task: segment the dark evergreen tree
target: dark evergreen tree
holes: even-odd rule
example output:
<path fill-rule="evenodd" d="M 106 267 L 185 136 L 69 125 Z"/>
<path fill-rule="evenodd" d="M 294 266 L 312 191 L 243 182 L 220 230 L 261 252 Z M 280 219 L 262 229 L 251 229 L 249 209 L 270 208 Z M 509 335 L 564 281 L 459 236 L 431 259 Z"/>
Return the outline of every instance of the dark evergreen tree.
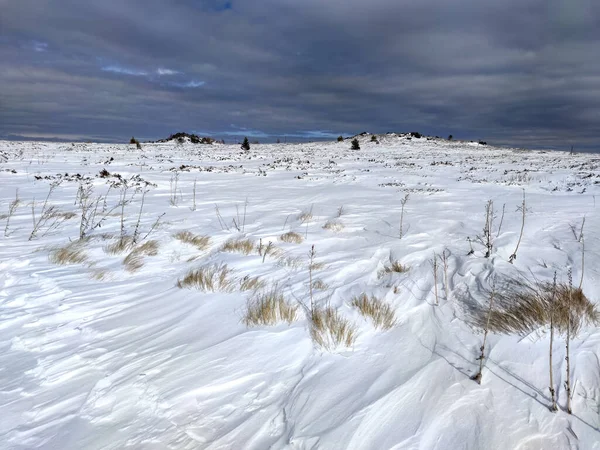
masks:
<path fill-rule="evenodd" d="M 351 142 L 351 149 L 354 150 L 360 150 L 360 146 L 359 142 L 357 138 L 354 138 Z"/>
<path fill-rule="evenodd" d="M 250 149 L 250 144 L 247 137 L 245 137 L 243 142 L 241 146 L 242 149 L 246 151 L 249 151 Z"/>

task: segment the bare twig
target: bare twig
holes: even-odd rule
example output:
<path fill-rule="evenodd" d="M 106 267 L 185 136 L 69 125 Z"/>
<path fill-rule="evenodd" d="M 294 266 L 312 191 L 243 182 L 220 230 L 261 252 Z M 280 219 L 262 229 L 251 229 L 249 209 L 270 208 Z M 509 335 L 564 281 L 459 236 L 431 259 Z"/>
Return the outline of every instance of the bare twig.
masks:
<path fill-rule="evenodd" d="M 433 271 L 434 279 L 434 287 L 435 301 L 435 305 L 439 305 L 438 290 L 437 286 L 438 284 L 438 274 L 437 276 L 438 268 L 438 257 L 436 253 L 434 252 L 433 258 L 431 261 Z"/>
<path fill-rule="evenodd" d="M 487 339 L 492 312 L 496 289 L 496 281 L 493 277 L 491 286 L 489 304 L 488 315 L 482 344 L 480 348 L 480 354 L 478 358 L 479 362 L 479 369 L 478 373 L 471 378 L 479 384 L 481 384 L 483 365 L 484 367 L 485 353 L 485 347 Z"/>
<path fill-rule="evenodd" d="M 500 234 L 501 230 L 505 213 L 505 209 L 506 205 L 504 202 L 502 209 L 501 219 L 500 221 L 498 230 L 496 236 L 497 238 Z"/>
<path fill-rule="evenodd" d="M 401 201 L 401 214 L 399 232 L 399 238 L 402 239 L 404 230 L 403 229 L 403 222 L 405 206 L 409 198 L 409 194 L 407 192 Z"/>
<path fill-rule="evenodd" d="M 509 258 L 509 262 L 512 264 L 517 257 L 517 252 L 522 239 L 523 234 L 524 230 L 526 214 L 527 210 L 526 205 L 525 190 L 523 190 L 523 198 L 521 206 L 516 209 L 522 212 L 522 220 L 520 233 L 518 241 L 516 247 L 514 251 Z"/>
<path fill-rule="evenodd" d="M 550 409 L 554 412 L 558 410 L 556 402 L 556 395 L 554 387 L 553 374 L 553 348 L 554 326 L 554 313 L 556 294 L 556 288 L 557 276 L 555 271 L 553 282 L 552 292 L 550 308 L 550 335 L 549 358 L 549 384 L 550 382 L 549 390 L 551 394 L 551 399 L 552 403 Z"/>
<path fill-rule="evenodd" d="M 567 397 L 567 411 L 570 415 L 572 413 L 571 402 L 571 391 L 570 368 L 570 346 L 572 317 L 571 314 L 572 290 L 572 273 L 569 268 L 568 274 L 569 288 L 568 295 L 567 312 L 568 318 L 566 334 L 566 354 L 565 358 L 566 364 L 566 377 L 565 386 Z"/>
<path fill-rule="evenodd" d="M 4 231 L 4 236 L 8 238 L 8 231 L 11 218 L 20 204 L 19 193 L 18 189 L 17 187 L 15 194 L 15 198 L 9 205 L 8 213 L 6 219 L 6 223 Z"/>

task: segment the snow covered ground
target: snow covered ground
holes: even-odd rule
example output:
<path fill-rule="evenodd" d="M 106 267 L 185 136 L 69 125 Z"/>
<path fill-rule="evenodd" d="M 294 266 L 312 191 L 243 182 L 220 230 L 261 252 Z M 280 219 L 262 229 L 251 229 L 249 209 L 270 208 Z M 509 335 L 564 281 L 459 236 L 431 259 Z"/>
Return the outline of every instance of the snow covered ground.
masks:
<path fill-rule="evenodd" d="M 582 291 L 595 303 L 600 297 L 600 218 L 596 204 L 600 180 L 600 155 L 491 148 L 479 144 L 387 136 L 378 145 L 363 136 L 360 151 L 350 151 L 350 142 L 256 145 L 246 154 L 236 145 L 144 144 L 141 151 L 127 145 L 0 142 L 0 362 L 0 449 L 426 449 L 600 449 L 600 327 L 587 326 L 572 343 L 573 415 L 566 414 L 564 338 L 555 336 L 554 377 L 561 411 L 549 412 L 548 354 L 549 338 L 546 328 L 526 336 L 490 334 L 481 386 L 469 378 L 477 372 L 482 331 L 472 326 L 467 306 L 471 300 L 486 304 L 484 292 L 493 274 L 551 280 L 555 271 L 563 282 L 570 267 L 577 285 L 582 271 L 579 229 L 585 215 L 585 266 Z M 191 270 L 211 264 L 228 264 L 235 288 L 247 277 L 259 277 L 266 289 L 277 284 L 290 304 L 302 304 L 293 323 L 248 327 L 243 322 L 248 302 L 258 293 L 234 288 L 222 293 L 177 287 L 177 281 Z M 317 306 L 331 305 L 357 329 L 354 345 L 326 350 L 313 344 L 305 308 L 310 304 L 310 275 Z M 378 297 L 393 308 L 397 322 L 390 330 L 377 329 L 350 304 L 353 297 L 364 293 Z M 90 202 L 108 193 L 98 204 L 96 222 L 105 210 L 105 219 L 80 242 L 81 186 L 94 186 L 87 195 Z M 498 214 L 493 226 L 494 248 L 489 259 L 475 237 L 482 234 L 485 203 L 491 198 Z M 119 253 L 114 248 L 122 233 L 141 242 L 157 241 L 155 251 L 124 261 L 132 248 Z M 263 258 L 254 247 L 249 254 L 222 251 L 223 244 L 233 238 L 247 238 L 264 249 L 271 241 L 278 250 Z M 523 239 L 513 266 L 507 262 L 518 241 L 524 191 L 528 208 Z M 211 239 L 204 250 L 174 237 L 183 230 Z M 431 260 L 447 251 L 447 284 L 440 264 L 435 287 Z M 302 243 L 285 243 L 278 237 L 290 231 L 299 233 Z M 405 273 L 384 272 L 394 260 L 410 268 Z M 61 249 L 72 252 L 71 264 L 57 264 Z M 316 255 L 311 275 L 308 254 L 313 244 Z M 407 193 L 400 238 L 401 201 Z M 120 198 L 126 198 L 123 225 L 121 219 Z M 19 202 L 7 218 L 17 191 Z M 469 256 L 469 237 L 476 252 Z"/>

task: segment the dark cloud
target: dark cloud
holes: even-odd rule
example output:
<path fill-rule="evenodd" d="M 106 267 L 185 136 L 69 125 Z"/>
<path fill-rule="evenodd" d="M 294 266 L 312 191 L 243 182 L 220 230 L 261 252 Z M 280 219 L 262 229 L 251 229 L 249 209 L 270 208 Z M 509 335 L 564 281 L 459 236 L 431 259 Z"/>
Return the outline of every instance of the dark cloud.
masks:
<path fill-rule="evenodd" d="M 600 2 L 593 0 L 503 0 L 498 2 L 430 0 L 233 0 L 229 1 L 159 0 L 0 0 L 0 136 L 56 137 L 124 141 L 132 135 L 150 140 L 181 130 L 202 131 L 231 140 L 247 134 L 267 140 L 286 135 L 296 139 L 316 139 L 368 130 L 376 132 L 417 130 L 429 134 L 446 135 L 514 145 L 567 148 L 571 145 L 594 148 L 600 131 L 600 61 L 596 56 L 600 43 Z"/>

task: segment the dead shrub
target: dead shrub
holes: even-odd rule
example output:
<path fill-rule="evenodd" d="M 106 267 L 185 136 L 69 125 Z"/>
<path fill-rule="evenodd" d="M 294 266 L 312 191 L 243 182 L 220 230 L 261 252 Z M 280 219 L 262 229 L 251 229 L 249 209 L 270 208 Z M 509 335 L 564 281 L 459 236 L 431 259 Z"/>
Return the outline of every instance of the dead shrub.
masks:
<path fill-rule="evenodd" d="M 354 344 L 357 336 L 357 331 L 356 326 L 347 319 L 341 316 L 337 310 L 331 307 L 324 308 L 315 308 L 311 315 L 310 333 L 314 343 L 318 346 L 327 350 L 331 350 L 341 346 L 350 347 Z"/>
<path fill-rule="evenodd" d="M 396 322 L 395 313 L 390 305 L 382 301 L 373 295 L 369 296 L 364 293 L 359 296 L 353 298 L 351 302 L 352 306 L 358 309 L 363 317 L 371 319 L 375 327 L 385 330 L 389 329 L 394 326 Z"/>
<path fill-rule="evenodd" d="M 255 297 L 249 300 L 243 322 L 248 326 L 275 325 L 282 322 L 292 323 L 297 317 L 298 305 L 290 304 L 285 298 L 281 290 L 276 286 L 267 291 L 258 293 Z"/>
<path fill-rule="evenodd" d="M 232 276 L 233 272 L 226 264 L 204 266 L 197 269 L 191 270 L 181 279 L 177 281 L 178 288 L 192 288 L 208 292 L 233 292 L 235 289 L 235 281 Z"/>
<path fill-rule="evenodd" d="M 189 231 L 181 231 L 173 235 L 176 239 L 184 243 L 194 246 L 200 250 L 205 250 L 209 247 L 210 243 L 210 237 L 204 236 L 195 235 Z"/>
<path fill-rule="evenodd" d="M 230 239 L 222 246 L 221 251 L 230 252 L 235 252 L 242 253 L 248 255 L 253 252 L 255 247 L 253 242 L 249 239 Z"/>
<path fill-rule="evenodd" d="M 286 233 L 285 233 L 280 236 L 279 237 L 280 240 L 287 243 L 292 243 L 299 244 L 303 242 L 303 237 L 299 234 L 295 232 L 291 231 L 290 231 Z"/>

